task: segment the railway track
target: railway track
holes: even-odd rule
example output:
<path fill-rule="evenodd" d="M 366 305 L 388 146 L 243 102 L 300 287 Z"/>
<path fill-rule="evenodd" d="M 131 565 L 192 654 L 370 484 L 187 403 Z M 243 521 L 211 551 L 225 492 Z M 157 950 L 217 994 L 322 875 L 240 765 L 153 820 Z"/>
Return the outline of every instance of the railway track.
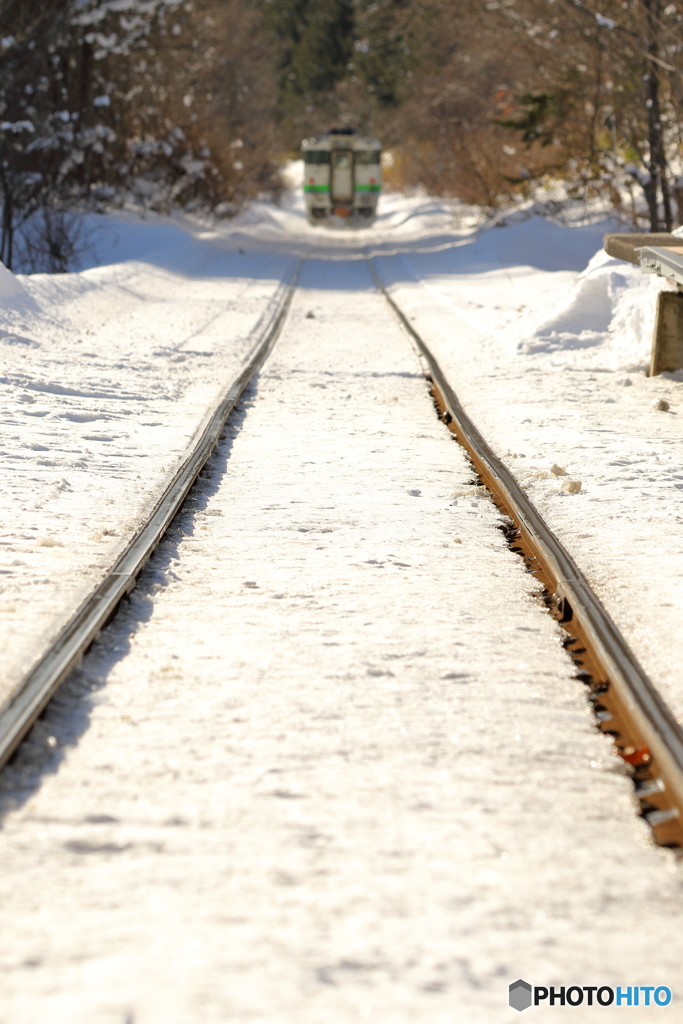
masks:
<path fill-rule="evenodd" d="M 187 451 L 181 465 L 156 503 L 149 517 L 99 583 L 60 632 L 51 646 L 32 667 L 0 711 L 0 767 L 6 763 L 56 691 L 80 660 L 97 635 L 113 616 L 119 603 L 134 587 L 138 576 L 169 526 L 214 448 L 227 420 L 243 392 L 263 364 L 280 334 L 290 306 L 303 260 L 299 260 L 290 281 L 280 289 L 273 304 L 256 330 L 257 338 L 248 360 L 239 376 L 226 388 L 214 409 L 209 411 Z"/>
<path fill-rule="evenodd" d="M 683 847 L 683 732 L 573 559 L 544 521 L 502 461 L 492 451 L 462 407 L 429 348 L 383 286 L 370 257 L 367 261 L 376 285 L 417 348 L 439 415 L 467 452 L 476 473 L 507 520 L 506 535 L 512 549 L 523 557 L 528 569 L 542 585 L 546 604 L 567 633 L 563 644 L 576 663 L 601 731 L 611 736 L 628 772 L 632 775 L 642 812 L 660 845 Z M 133 589 L 138 575 L 174 518 L 215 445 L 235 405 L 268 356 L 285 323 L 302 263 L 302 259 L 264 322 L 250 358 L 239 377 L 225 391 L 218 405 L 207 415 L 181 465 L 147 521 L 40 660 L 33 667 L 4 708 L 0 709 L 0 766 L 8 760 L 38 716 L 113 614 L 122 598 Z"/>
<path fill-rule="evenodd" d="M 588 687 L 589 700 L 601 731 L 613 737 L 615 748 L 633 777 L 642 812 L 660 846 L 683 847 L 683 732 L 573 558 L 555 536 L 503 462 L 494 453 L 462 407 L 430 349 L 388 293 L 370 260 L 369 264 L 376 285 L 415 344 L 425 364 L 425 371 L 439 415 L 467 452 L 476 473 L 508 521 L 507 537 L 512 549 L 523 557 L 528 569 L 542 584 L 546 603 L 567 634 L 563 644 L 578 667 L 578 676 Z"/>

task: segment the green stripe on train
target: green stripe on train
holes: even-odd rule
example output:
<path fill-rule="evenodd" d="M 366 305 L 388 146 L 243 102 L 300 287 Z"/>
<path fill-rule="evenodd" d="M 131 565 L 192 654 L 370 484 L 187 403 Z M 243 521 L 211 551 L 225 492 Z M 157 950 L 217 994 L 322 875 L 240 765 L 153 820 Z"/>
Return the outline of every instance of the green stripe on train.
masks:
<path fill-rule="evenodd" d="M 310 185 L 306 184 L 302 187 L 304 192 L 313 193 L 325 193 L 330 191 L 330 185 Z M 380 192 L 381 186 L 377 184 L 370 184 L 366 185 L 360 184 L 355 185 L 355 192 Z"/>

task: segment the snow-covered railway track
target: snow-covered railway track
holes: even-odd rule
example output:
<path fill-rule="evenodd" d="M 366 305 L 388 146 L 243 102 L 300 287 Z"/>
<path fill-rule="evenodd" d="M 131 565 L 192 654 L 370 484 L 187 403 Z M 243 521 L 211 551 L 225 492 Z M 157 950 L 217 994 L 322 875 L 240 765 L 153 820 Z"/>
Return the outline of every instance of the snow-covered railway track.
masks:
<path fill-rule="evenodd" d="M 1 779 L 2 844 L 0 956 L 3 968 L 0 1016 L 19 1024 L 68 1018 L 71 1024 L 238 1019 L 347 1023 L 379 1013 L 401 1022 L 459 1018 L 490 1023 L 509 1019 L 507 985 L 516 978 L 606 980 L 624 987 L 632 977 L 674 979 L 683 953 L 672 919 L 682 906 L 676 857 L 652 849 L 620 762 L 595 730 L 550 616 L 539 612 L 535 583 L 502 538 L 500 512 L 472 482 L 472 466 L 434 413 L 417 350 L 359 259 L 343 265 L 307 259 L 275 347 L 133 592 L 27 738 Z"/>
<path fill-rule="evenodd" d="M 529 570 L 543 585 L 544 597 L 554 616 L 568 633 L 563 643 L 579 669 L 578 675 L 588 686 L 590 703 L 602 732 L 613 737 L 616 751 L 631 768 L 643 815 L 661 845 L 683 847 L 683 731 L 573 558 L 551 530 L 507 467 L 495 454 L 463 408 L 431 350 L 386 289 L 370 258 L 368 262 L 376 285 L 416 345 L 425 365 L 435 404 L 442 419 L 466 451 L 478 476 L 510 523 L 508 542 L 524 559 Z"/>
<path fill-rule="evenodd" d="M 602 731 L 613 736 L 617 751 L 632 768 L 643 813 L 660 844 L 683 846 L 683 732 L 573 559 L 545 522 L 503 462 L 495 455 L 464 410 L 427 344 L 387 291 L 368 258 L 373 280 L 418 348 L 440 416 L 467 451 L 477 474 L 511 523 L 508 539 L 513 550 L 523 555 L 529 569 L 543 585 L 549 606 L 568 634 L 564 644 L 580 669 L 579 676 L 589 686 L 590 700 Z M 234 406 L 270 352 L 286 320 L 301 264 L 288 285 L 284 288 L 242 373 L 225 391 L 219 404 L 206 418 L 182 464 L 142 528 L 33 669 L 4 708 L 0 708 L 0 766 L 6 762 L 53 695 L 115 611 L 121 599 L 133 589 L 139 573 L 165 533 L 213 449 Z"/>
<path fill-rule="evenodd" d="M 291 303 L 302 261 L 299 261 L 290 282 L 281 289 L 260 330 L 250 356 L 238 377 L 227 386 L 215 407 L 208 411 L 178 469 L 157 501 L 147 519 L 99 583 L 75 612 L 51 645 L 15 689 L 0 711 L 0 767 L 6 763 L 56 691 L 77 664 L 102 628 L 110 621 L 120 602 L 134 587 L 138 576 L 169 526 L 214 448 L 228 419 L 240 397 L 267 357 L 281 331 Z"/>

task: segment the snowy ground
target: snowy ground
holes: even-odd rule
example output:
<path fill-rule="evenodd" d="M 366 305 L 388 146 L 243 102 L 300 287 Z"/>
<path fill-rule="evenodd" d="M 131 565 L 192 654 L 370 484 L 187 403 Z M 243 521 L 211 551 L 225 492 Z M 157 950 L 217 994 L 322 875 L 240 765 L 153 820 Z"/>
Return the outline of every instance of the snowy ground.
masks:
<path fill-rule="evenodd" d="M 568 230 L 533 221 L 485 234 L 471 247 L 433 255 L 411 254 L 376 261 L 384 281 L 392 284 L 392 294 L 429 342 L 461 400 L 496 452 L 505 459 L 550 525 L 577 560 L 639 658 L 679 718 L 683 721 L 683 635 L 679 627 L 679 610 L 683 601 L 683 404 L 683 372 L 647 378 L 657 290 L 670 287 L 660 279 L 642 275 L 637 268 L 599 252 L 580 275 L 555 269 Z M 570 480 L 582 481 L 579 494 L 568 494 L 565 487 Z M 659 398 L 668 402 L 669 410 L 655 408 Z"/>
<path fill-rule="evenodd" d="M 78 603 L 100 579 L 140 523 L 176 467 L 205 414 L 230 379 L 237 376 L 251 348 L 259 319 L 266 313 L 282 279 L 291 272 L 293 261 L 283 256 L 243 254 L 217 242 L 200 245 L 179 229 L 160 225 L 148 230 L 149 259 L 134 258 L 79 274 L 13 279 L 5 270 L 0 278 L 0 386 L 3 432 L 3 512 L 0 527 L 0 643 L 6 652 L 0 671 L 0 698 L 2 702 L 58 631 Z M 137 225 L 127 231 L 129 250 L 136 247 Z"/>
<path fill-rule="evenodd" d="M 582 273 L 608 224 L 563 227 L 535 218 L 484 231 L 442 203 L 394 195 L 371 230 L 332 233 L 308 227 L 296 196 L 277 210 L 262 204 L 221 232 L 177 222 L 138 224 L 125 216 L 102 226 L 91 260 L 118 262 L 65 277 L 25 279 L 3 314 L 10 437 L 5 468 L 12 485 L 4 601 L 17 670 L 117 549 L 180 454 L 219 385 L 242 364 L 253 328 L 298 254 L 309 257 L 284 335 L 197 491 L 137 589 L 2 776 L 0 1024 L 170 1024 L 239 1022 L 324 1024 L 366 1019 L 388 1024 L 510 1021 L 506 986 L 520 976 L 535 984 L 669 985 L 675 992 L 671 1007 L 627 1011 L 637 1022 L 677 1018 L 681 984 L 683 877 L 668 853 L 653 848 L 607 740 L 595 733 L 556 627 L 532 597 L 533 583 L 503 542 L 494 508 L 471 487 L 467 463 L 434 414 L 413 350 L 369 281 L 366 253 L 434 349 L 465 405 L 591 578 L 643 662 L 680 713 L 683 689 L 676 681 L 680 530 L 677 465 L 679 381 L 644 378 L 656 282 L 602 256 Z M 653 561 L 665 544 L 667 588 L 654 577 Z M 582 479 L 578 496 L 560 490 L 567 479 Z M 669 414 L 650 408 L 662 394 L 672 402 Z M 598 1010 L 573 1009 L 576 1021 L 592 1020 Z M 530 1010 L 540 1021 L 568 1011 Z M 600 1010 L 600 1020 L 620 1019 L 615 1007 Z"/>

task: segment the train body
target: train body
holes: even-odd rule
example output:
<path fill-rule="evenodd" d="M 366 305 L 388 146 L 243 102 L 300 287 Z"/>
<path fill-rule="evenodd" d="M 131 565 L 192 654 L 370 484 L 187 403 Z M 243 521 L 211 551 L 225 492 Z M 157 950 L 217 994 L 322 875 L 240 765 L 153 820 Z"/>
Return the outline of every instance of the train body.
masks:
<path fill-rule="evenodd" d="M 381 144 L 378 140 L 356 134 L 349 129 L 334 129 L 325 135 L 305 140 L 302 144 L 302 154 L 304 162 L 304 193 L 309 222 L 314 225 L 323 223 L 333 217 L 342 217 L 355 224 L 370 224 L 375 219 L 381 184 Z"/>

